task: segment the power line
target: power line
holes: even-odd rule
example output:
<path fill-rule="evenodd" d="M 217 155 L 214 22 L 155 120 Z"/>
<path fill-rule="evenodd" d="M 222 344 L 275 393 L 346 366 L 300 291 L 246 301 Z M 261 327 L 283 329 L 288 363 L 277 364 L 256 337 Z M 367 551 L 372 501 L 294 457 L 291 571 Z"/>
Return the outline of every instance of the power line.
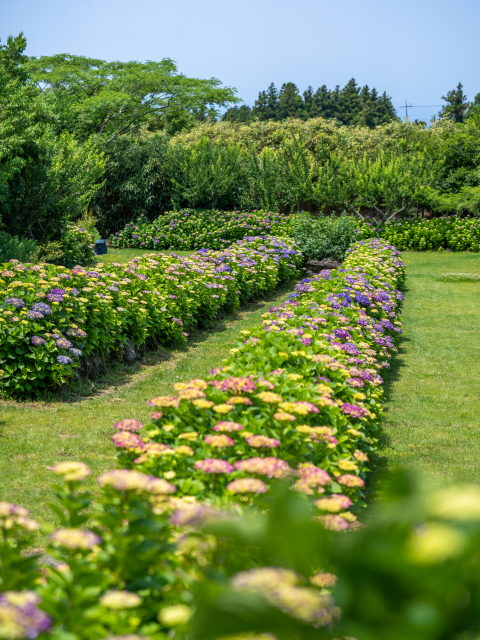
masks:
<path fill-rule="evenodd" d="M 441 107 L 445 105 L 415 105 L 407 104 L 407 100 L 405 98 L 405 105 L 403 105 L 395 109 L 398 110 L 405 109 L 405 118 L 407 121 L 408 117 L 408 108 L 432 108 Z"/>

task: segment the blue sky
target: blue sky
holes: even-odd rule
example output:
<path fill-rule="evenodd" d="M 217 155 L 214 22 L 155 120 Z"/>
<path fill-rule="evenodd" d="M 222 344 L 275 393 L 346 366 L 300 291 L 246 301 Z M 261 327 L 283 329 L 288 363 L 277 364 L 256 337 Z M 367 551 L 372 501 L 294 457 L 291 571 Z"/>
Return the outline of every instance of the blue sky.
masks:
<path fill-rule="evenodd" d="M 157 60 L 168 57 L 176 61 L 181 72 L 194 77 L 218 77 L 224 84 L 237 87 L 239 96 L 251 106 L 259 93 L 273 81 L 279 88 L 283 82 L 292 81 L 303 91 L 308 85 L 344 86 L 352 76 L 362 85 L 366 84 L 390 95 L 396 108 L 404 103 L 406 97 L 412 105 L 440 105 L 442 96 L 461 81 L 470 100 L 480 91 L 480 49 L 478 38 L 480 23 L 480 0 L 466 0 L 456 5 L 449 0 L 404 0 L 400 2 L 383 0 L 179 0 L 0 0 L 0 36 L 4 43 L 8 35 L 24 31 L 28 41 L 27 54 L 36 56 L 58 53 L 69 53 L 110 60 Z M 428 120 L 440 108 L 409 109 L 410 117 Z"/>

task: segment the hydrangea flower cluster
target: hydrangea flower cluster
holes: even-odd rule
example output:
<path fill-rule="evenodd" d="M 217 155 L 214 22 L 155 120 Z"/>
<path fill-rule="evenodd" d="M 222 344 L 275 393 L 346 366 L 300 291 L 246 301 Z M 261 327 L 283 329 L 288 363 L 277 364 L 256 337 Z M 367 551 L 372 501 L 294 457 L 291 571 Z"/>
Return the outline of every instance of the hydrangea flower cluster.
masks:
<path fill-rule="evenodd" d="M 281 307 L 273 307 L 265 314 L 262 327 L 241 333 L 243 340 L 221 367 L 212 370 L 210 378 L 175 383 L 176 396 L 155 397 L 151 402 L 153 428 L 148 426 L 140 433 L 118 428 L 113 438 L 124 466 L 167 479 L 175 478 L 178 494 L 205 499 L 250 501 L 268 490 L 272 478 L 287 478 L 294 489 L 315 497 L 320 520 L 326 527 L 342 530 L 354 526 L 356 518 L 351 509 L 363 503 L 363 489 L 369 468 L 369 456 L 375 451 L 382 410 L 382 369 L 388 367 L 401 329 L 399 314 L 403 297 L 398 288 L 404 279 L 404 267 L 395 248 L 378 240 L 357 243 L 350 251 L 343 268 L 305 280 Z"/>
<path fill-rule="evenodd" d="M 128 339 L 142 345 L 149 335 L 155 335 L 160 344 L 169 345 L 185 342 L 190 328 L 199 322 L 207 324 L 215 318 L 221 308 L 233 310 L 246 301 L 297 275 L 303 259 L 295 243 L 278 238 L 262 236 L 244 238 L 222 252 L 203 250 L 194 255 L 183 257 L 155 253 L 136 258 L 127 264 L 96 265 L 95 271 L 77 265 L 70 269 L 49 264 L 25 265 L 11 261 L 0 268 L 0 343 L 7 346 L 0 353 L 0 368 L 5 371 L 0 380 L 0 394 L 20 396 L 37 395 L 46 389 L 64 383 L 80 365 L 80 358 L 95 351 L 103 354 L 121 349 Z M 15 358 L 9 357 L 9 349 L 14 349 Z"/>
<path fill-rule="evenodd" d="M 254 235 L 289 236 L 292 227 L 293 217 L 261 210 L 249 213 L 186 209 L 176 212 L 167 212 L 150 223 L 143 215 L 134 223 L 127 224 L 124 230 L 112 235 L 109 241 L 112 246 L 117 248 L 168 249 L 190 250 L 204 248 L 218 250 L 223 249 L 233 242 Z M 222 265 L 217 268 L 218 273 L 232 271 L 228 265 Z"/>

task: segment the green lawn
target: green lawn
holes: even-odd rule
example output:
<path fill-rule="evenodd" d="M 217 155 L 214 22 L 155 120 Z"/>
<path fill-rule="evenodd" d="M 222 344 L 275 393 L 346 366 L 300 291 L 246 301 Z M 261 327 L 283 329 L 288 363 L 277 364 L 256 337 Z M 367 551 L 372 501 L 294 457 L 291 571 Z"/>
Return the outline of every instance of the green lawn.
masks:
<path fill-rule="evenodd" d="M 170 251 L 166 250 L 159 252 L 153 250 L 125 249 L 116 249 L 109 247 L 106 255 L 96 256 L 96 260 L 105 264 L 109 264 L 113 262 L 126 263 L 135 257 L 143 255 L 147 253 L 166 253 L 164 254 L 175 253 L 181 256 L 191 255 L 193 251 Z"/>
<path fill-rule="evenodd" d="M 120 419 L 134 417 L 147 421 L 151 411 L 146 403 L 154 396 L 170 394 L 176 381 L 205 376 L 213 367 L 218 366 L 239 337 L 239 331 L 261 322 L 261 316 L 270 306 L 281 304 L 294 287 L 292 282 L 256 302 L 251 303 L 234 316 L 228 316 L 216 321 L 209 331 L 197 332 L 192 335 L 185 349 L 150 353 L 141 361 L 129 367 L 118 364 L 101 383 L 84 382 L 75 395 L 70 395 L 70 389 L 57 403 L 0 401 L 0 499 L 17 503 L 29 507 L 36 518 L 44 521 L 51 516 L 45 504 L 51 499 L 50 483 L 55 476 L 46 468 L 62 460 L 83 460 L 92 468 L 94 476 L 116 466 L 116 453 L 110 439 L 114 423 Z"/>
<path fill-rule="evenodd" d="M 407 267 L 406 298 L 403 311 L 404 331 L 399 356 L 395 359 L 391 370 L 385 375 L 387 399 L 383 449 L 379 467 L 392 467 L 399 463 L 409 465 L 430 475 L 435 482 L 466 481 L 480 482 L 480 282 L 452 283 L 435 281 L 436 276 L 445 272 L 459 272 L 480 273 L 480 255 L 468 253 L 428 253 L 404 252 L 403 257 Z"/>

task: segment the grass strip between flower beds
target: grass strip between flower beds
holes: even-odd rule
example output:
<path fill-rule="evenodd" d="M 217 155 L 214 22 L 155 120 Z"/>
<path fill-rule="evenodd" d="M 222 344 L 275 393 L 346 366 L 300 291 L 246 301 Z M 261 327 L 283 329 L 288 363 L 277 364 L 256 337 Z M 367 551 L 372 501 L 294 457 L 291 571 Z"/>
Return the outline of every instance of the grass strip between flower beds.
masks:
<path fill-rule="evenodd" d="M 158 497 L 157 509 L 186 507 L 193 516 L 202 507 L 191 502 L 206 501 L 222 507 L 234 500 L 248 504 L 259 494 L 267 492 L 269 479 L 293 476 L 296 490 L 321 497 L 316 503 L 327 526 L 338 529 L 347 528 L 356 520 L 355 512 L 363 503 L 363 488 L 368 470 L 369 454 L 375 450 L 382 411 L 382 380 L 377 371 L 388 366 L 401 325 L 398 315 L 403 296 L 398 289 L 404 279 L 404 266 L 396 249 L 377 240 L 357 243 L 351 250 L 342 270 L 321 272 L 317 277 L 304 280 L 281 308 L 271 308 L 261 328 L 243 332 L 245 340 L 221 367 L 212 371 L 210 378 L 174 384 L 177 395 L 151 399 L 153 425 L 142 432 L 142 424 L 135 419 L 118 422 L 113 440 L 120 449 L 120 465 L 175 483 L 175 498 Z"/>
<path fill-rule="evenodd" d="M 223 252 L 202 250 L 193 256 L 180 257 L 175 254 L 157 254 L 136 258 L 127 264 L 97 264 L 96 270 L 87 270 L 83 267 L 67 268 L 48 264 L 24 265 L 14 260 L 4 265 L 0 275 L 0 326 L 0 394 L 19 396 L 36 395 L 59 386 L 73 376 L 78 368 L 89 364 L 81 359 L 94 353 L 104 356 L 122 349 L 129 339 L 136 344 L 143 344 L 149 336 L 166 346 L 185 342 L 188 330 L 196 324 L 208 325 L 222 309 L 233 311 L 241 304 L 298 275 L 303 259 L 294 242 L 272 237 L 251 237 L 238 242 Z"/>

